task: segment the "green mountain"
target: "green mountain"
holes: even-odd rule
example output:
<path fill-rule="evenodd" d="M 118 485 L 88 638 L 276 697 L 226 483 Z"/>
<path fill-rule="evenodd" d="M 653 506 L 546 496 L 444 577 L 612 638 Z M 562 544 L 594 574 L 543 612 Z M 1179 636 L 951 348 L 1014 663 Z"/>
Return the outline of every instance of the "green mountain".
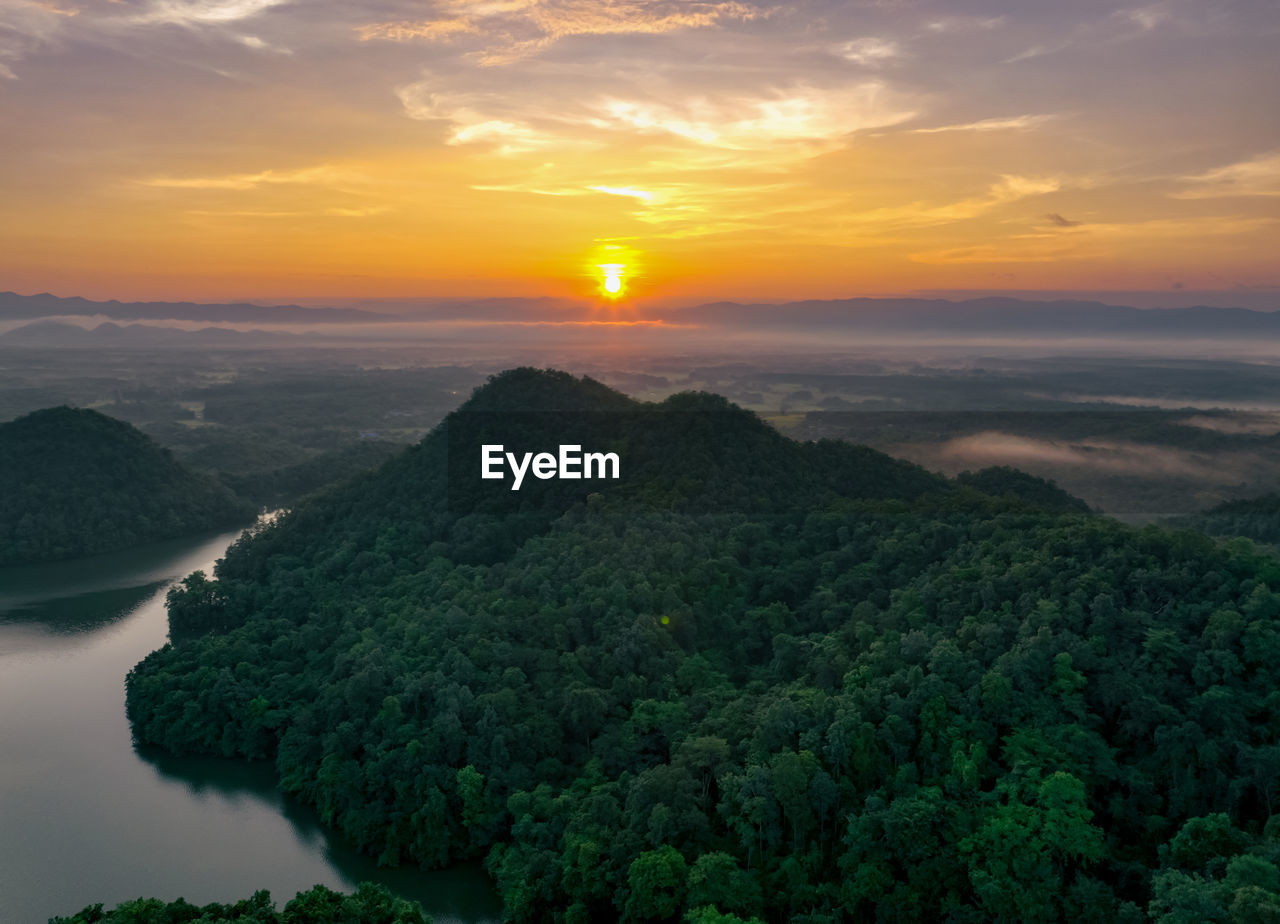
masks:
<path fill-rule="evenodd" d="M 91 410 L 59 407 L 34 412 L 0 426 L 0 565 L 71 558 L 248 522 L 254 510 L 213 479 L 185 469 L 165 450 L 130 425 Z"/>
<path fill-rule="evenodd" d="M 996 498 L 859 446 L 792 443 L 726 401 L 698 393 L 640 405 L 589 380 L 519 369 L 495 378 L 421 443 L 369 474 L 309 501 L 231 548 L 212 579 L 195 574 L 170 595 L 173 644 L 147 657 L 128 677 L 127 709 L 138 740 L 171 750 L 273 761 L 281 784 L 382 862 L 433 866 L 483 856 L 514 921 L 1101 921 L 1264 920 L 1280 902 L 1280 666 L 1280 562 L 1245 547 L 1223 547 L 1196 533 L 1132 529 L 1101 517 L 1039 509 L 1015 495 Z M 620 456 L 621 477 L 583 482 L 530 479 L 522 488 L 478 477 L 480 446 L 501 443 L 511 452 L 552 449 L 567 441 Z"/>

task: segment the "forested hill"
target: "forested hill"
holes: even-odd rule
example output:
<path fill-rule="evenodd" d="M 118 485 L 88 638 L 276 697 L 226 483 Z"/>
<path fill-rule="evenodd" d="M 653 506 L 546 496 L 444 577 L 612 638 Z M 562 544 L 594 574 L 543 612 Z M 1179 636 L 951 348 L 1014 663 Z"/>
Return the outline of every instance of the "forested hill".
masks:
<path fill-rule="evenodd" d="M 1088 513 L 1091 509 L 1086 502 L 1066 492 L 1053 481 L 1034 476 L 1008 466 L 993 466 L 974 472 L 966 471 L 957 476 L 957 482 L 996 497 L 1013 497 L 1043 510 L 1064 513 Z"/>
<path fill-rule="evenodd" d="M 91 410 L 60 407 L 35 412 L 0 426 L 0 565 L 71 558 L 252 521 L 254 509 L 212 478 L 185 469 L 169 453 L 131 425 Z"/>
<path fill-rule="evenodd" d="M 1201 513 L 1179 518 L 1177 524 L 1201 530 L 1212 535 L 1225 536 L 1241 536 L 1280 547 L 1280 495 L 1271 494 L 1256 498 L 1225 502 Z"/>
<path fill-rule="evenodd" d="M 425 440 L 378 471 L 315 499 L 232 548 L 212 579 L 196 574 L 170 596 L 174 644 L 152 654 L 129 675 L 127 705 L 137 740 L 180 752 L 274 760 L 281 784 L 384 863 L 441 864 L 484 856 L 514 921 L 1267 921 L 1280 906 L 1280 593 L 1280 562 L 1241 542 L 1222 546 L 1197 533 L 1132 529 L 1095 515 L 1037 510 L 998 472 L 999 500 L 857 446 L 788 443 L 748 414 L 705 394 L 640 406 L 592 382 L 523 369 L 497 378 Z M 450 449 L 497 436 L 514 449 L 565 429 L 618 447 L 624 478 L 599 484 L 540 482 L 545 490 L 502 503 L 491 482 L 454 478 Z"/>

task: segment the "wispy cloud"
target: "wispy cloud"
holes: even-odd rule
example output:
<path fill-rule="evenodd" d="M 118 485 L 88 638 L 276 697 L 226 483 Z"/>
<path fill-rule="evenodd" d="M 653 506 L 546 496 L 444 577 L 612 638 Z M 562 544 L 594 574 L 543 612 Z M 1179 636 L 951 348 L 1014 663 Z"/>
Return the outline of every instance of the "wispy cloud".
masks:
<path fill-rule="evenodd" d="M 740 150 L 751 150 L 783 143 L 832 139 L 858 131 L 898 124 L 914 116 L 914 111 L 895 105 L 885 84 L 874 81 L 844 87 L 826 88 L 800 86 L 756 96 L 739 95 L 668 102 L 613 99 L 596 104 L 597 118 L 593 123 L 603 127 L 672 135 L 702 144 Z"/>
<path fill-rule="evenodd" d="M 373 24 L 360 26 L 356 31 L 360 39 L 366 41 L 378 39 L 397 41 L 421 40 L 434 41 L 442 40 L 461 33 L 472 33 L 478 31 L 478 25 L 469 18 L 460 18 L 420 21 L 404 21 Z"/>
<path fill-rule="evenodd" d="M 147 24 L 173 24 L 186 26 L 225 25 L 252 18 L 272 8 L 285 4 L 289 0 L 153 0 L 145 9 L 132 18 L 135 22 Z"/>
<path fill-rule="evenodd" d="M 633 198 L 646 203 L 654 201 L 655 197 L 654 193 L 646 190 L 627 187 L 616 187 L 600 185 L 589 187 L 593 191 L 603 193 L 610 195 Z"/>
<path fill-rule="evenodd" d="M 914 116 L 881 82 L 870 82 L 831 88 L 800 86 L 751 94 L 746 92 L 668 99 L 603 95 L 549 106 L 529 100 L 518 93 L 456 95 L 437 90 L 434 79 L 401 88 L 398 95 L 411 118 L 449 122 L 447 141 L 451 144 L 488 143 L 505 154 L 518 154 L 549 147 L 580 146 L 606 142 L 618 134 L 661 137 L 681 143 L 737 151 L 757 151 L 784 146 L 829 141 L 858 131 L 900 123 Z M 799 157 L 813 156 L 813 150 L 794 148 Z"/>
<path fill-rule="evenodd" d="M 1163 23 L 1171 19 L 1172 14 L 1168 3 L 1161 2 L 1135 8 L 1120 10 L 1116 15 L 1122 19 L 1136 25 L 1144 32 L 1150 32 Z"/>
<path fill-rule="evenodd" d="M 713 26 L 729 20 L 749 20 L 765 15 L 759 8 L 740 2 L 720 2 L 661 0 L 465 0 L 449 0 L 441 6 L 445 14 L 439 18 L 369 23 L 356 29 L 361 40 L 446 40 L 464 35 L 480 36 L 474 52 L 482 65 L 509 64 L 541 50 L 565 38 L 575 36 L 658 34 Z"/>
<path fill-rule="evenodd" d="M 627 211 L 634 219 L 652 227 L 647 237 L 667 239 L 680 239 L 770 227 L 776 216 L 801 212 L 814 208 L 811 203 L 793 203 L 783 206 L 762 206 L 762 198 L 794 189 L 796 185 L 787 183 L 712 186 L 699 182 L 673 182 L 669 179 L 643 188 L 615 183 L 558 186 L 548 182 L 514 180 L 500 184 L 472 186 L 478 190 L 555 197 L 574 198 L 599 194 L 630 200 L 635 204 Z"/>
<path fill-rule="evenodd" d="M 926 31 L 935 34 L 951 34 L 967 32 L 992 30 L 1007 24 L 1007 19 L 1004 15 L 994 16 L 953 16 L 937 17 L 926 22 L 925 27 Z"/>
<path fill-rule="evenodd" d="M 903 50 L 897 42 L 881 38 L 869 37 L 849 41 L 837 47 L 837 54 L 848 60 L 864 66 L 875 67 L 902 56 Z"/>
<path fill-rule="evenodd" d="M 505 105 L 499 97 L 482 94 L 456 94 L 436 89 L 434 81 L 424 81 L 398 89 L 397 93 L 408 115 L 416 120 L 444 122 L 448 125 L 445 142 L 452 145 L 485 144 L 505 155 L 514 155 L 559 145 L 577 146 L 582 141 L 568 133 L 535 127 L 529 120 L 531 113 L 520 106 Z"/>
<path fill-rule="evenodd" d="M 1036 43 L 1015 54 L 1004 59 L 1003 64 L 1013 64 L 1057 53 L 1064 50 L 1072 45 L 1073 41 L 1069 39 L 1048 43 Z"/>
<path fill-rule="evenodd" d="M 922 251 L 911 254 L 911 259 L 915 262 L 939 265 L 995 264 L 1048 263 L 1094 255 L 1097 250 L 1086 250 L 1074 243 L 1035 241 L 1012 241 L 990 244 L 982 244 Z"/>
<path fill-rule="evenodd" d="M 1054 115 L 1040 114 L 1034 115 L 1029 114 L 1020 116 L 991 118 L 972 122 L 942 125 L 942 126 L 911 129 L 913 133 L 922 134 L 953 132 L 980 132 L 1026 130 L 1037 127 L 1053 119 Z"/>
<path fill-rule="evenodd" d="M 1202 240 L 1211 236 L 1226 236 L 1259 233 L 1280 225 L 1280 216 L 1206 215 L 1140 220 L 1125 222 L 1096 222 L 1087 226 L 1087 234 L 1116 244 L 1141 240 L 1150 243 L 1182 239 Z"/>
<path fill-rule="evenodd" d="M 250 190 L 273 185 L 321 184 L 330 185 L 336 182 L 354 179 L 355 173 L 328 166 L 317 166 L 288 171 L 266 170 L 256 173 L 244 173 L 209 176 L 179 177 L 156 176 L 135 181 L 139 185 L 159 188 L 221 190 Z"/>
<path fill-rule="evenodd" d="M 0 0 L 0 78 L 16 79 L 17 75 L 12 66 L 29 54 L 52 42 L 61 30 L 66 20 L 76 16 L 79 10 L 43 0 Z"/>
<path fill-rule="evenodd" d="M 1199 199 L 1241 196 L 1280 196 L 1280 152 L 1257 155 L 1250 159 L 1214 168 L 1199 174 L 1183 177 L 1182 181 L 1189 186 L 1171 193 L 1172 198 L 1185 199 Z"/>
<path fill-rule="evenodd" d="M 317 209 L 274 210 L 266 209 L 189 209 L 185 211 L 186 215 L 198 217 L 231 219 L 250 218 L 250 219 L 335 217 L 340 218 L 362 218 L 380 216 L 393 210 L 390 206 L 372 206 L 363 208 L 355 208 L 333 207 Z"/>

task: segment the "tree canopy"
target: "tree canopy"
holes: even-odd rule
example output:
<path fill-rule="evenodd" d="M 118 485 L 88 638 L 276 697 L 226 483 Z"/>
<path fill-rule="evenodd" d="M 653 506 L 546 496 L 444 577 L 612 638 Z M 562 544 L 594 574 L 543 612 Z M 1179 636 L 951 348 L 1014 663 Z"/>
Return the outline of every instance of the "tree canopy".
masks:
<path fill-rule="evenodd" d="M 50 924 L 380 924 L 431 924 L 418 904 L 394 896 L 383 886 L 372 883 L 361 883 L 353 894 L 342 894 L 320 884 L 300 893 L 279 911 L 266 890 L 260 890 L 248 899 L 226 904 L 218 903 L 196 906 L 180 898 L 169 903 L 153 898 L 141 898 L 123 903 L 106 911 L 101 904 L 87 907 L 73 916 L 50 918 Z"/>
<path fill-rule="evenodd" d="M 0 426 L 0 565 L 72 558 L 239 524 L 252 520 L 254 509 L 213 478 L 184 468 L 170 453 L 130 425 L 91 410 L 61 407 L 34 412 Z"/>
<path fill-rule="evenodd" d="M 566 374 L 518 370 L 498 376 L 426 439 L 377 471 L 308 502 L 236 543 L 212 575 L 191 579 L 170 597 L 174 643 L 147 657 L 128 677 L 128 710 L 138 740 L 172 750 L 275 761 L 280 783 L 383 863 L 434 866 L 483 855 L 513 921 L 1264 921 L 1279 906 L 1280 745 L 1280 562 L 1245 543 L 1222 545 L 1193 532 L 1131 527 L 1003 490 L 999 498 L 857 446 L 790 442 L 714 395 L 684 395 L 646 406 Z M 545 491 L 502 503 L 478 482 L 450 483 L 449 443 L 495 434 L 553 446 L 566 425 L 614 443 L 633 477 L 613 487 L 545 482 Z M 581 412 L 606 412 L 609 424 L 589 424 Z"/>

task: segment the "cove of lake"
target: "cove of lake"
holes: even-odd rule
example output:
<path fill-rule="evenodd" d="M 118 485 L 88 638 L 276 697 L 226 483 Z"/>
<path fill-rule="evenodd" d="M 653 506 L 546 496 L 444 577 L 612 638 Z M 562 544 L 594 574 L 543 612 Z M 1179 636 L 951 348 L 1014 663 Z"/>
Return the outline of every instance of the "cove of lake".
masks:
<path fill-rule="evenodd" d="M 132 666 L 167 640 L 164 594 L 172 582 L 198 569 L 208 572 L 238 531 L 166 543 L 75 561 L 0 569 L 0 921 L 43 922 L 101 901 L 107 907 L 141 896 L 203 903 L 236 901 L 268 888 L 278 907 L 318 882 L 347 892 L 362 880 L 379 881 L 398 894 L 419 901 L 438 924 L 489 924 L 500 919 L 501 905 L 491 883 L 476 863 L 444 870 L 382 869 L 323 827 L 314 811 L 275 790 L 271 766 L 204 758 L 178 758 L 134 747 L 124 708 L 124 678 Z"/>

